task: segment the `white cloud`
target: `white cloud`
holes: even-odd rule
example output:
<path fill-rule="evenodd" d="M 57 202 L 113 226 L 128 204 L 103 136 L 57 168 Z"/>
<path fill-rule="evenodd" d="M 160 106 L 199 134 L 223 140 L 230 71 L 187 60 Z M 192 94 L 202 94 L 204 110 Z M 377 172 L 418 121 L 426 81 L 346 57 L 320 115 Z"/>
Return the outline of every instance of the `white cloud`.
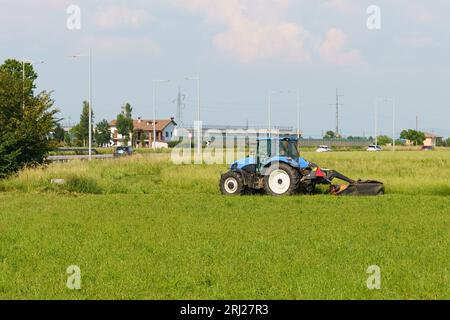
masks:
<path fill-rule="evenodd" d="M 280 58 L 292 61 L 307 61 L 311 59 L 311 52 L 307 48 L 307 42 L 311 40 L 311 36 L 301 25 L 282 19 L 280 12 L 288 8 L 291 2 L 290 0 L 275 1 L 269 0 L 171 0 L 175 5 L 184 7 L 194 12 L 205 14 L 208 24 L 220 24 L 226 27 L 225 31 L 217 33 L 213 38 L 213 42 L 216 48 L 227 53 L 242 62 L 248 63 L 273 58 Z"/>
<path fill-rule="evenodd" d="M 360 54 L 357 50 L 345 51 L 344 50 L 348 42 L 348 36 L 341 30 L 335 28 L 331 28 L 327 33 L 324 40 L 320 45 L 319 52 L 321 57 L 328 62 L 333 64 L 340 65 L 360 65 L 365 64 L 361 58 Z"/>
<path fill-rule="evenodd" d="M 268 24 L 243 18 L 230 25 L 227 31 L 215 35 L 213 40 L 216 47 L 234 56 L 242 62 L 251 62 L 259 60 L 263 60 L 275 57 L 279 57 L 291 61 L 303 62 L 311 59 L 311 53 L 304 47 L 309 38 L 309 34 L 300 26 L 293 23 L 281 22 Z"/>
<path fill-rule="evenodd" d="M 152 16 L 144 9 L 134 9 L 121 6 L 113 5 L 106 8 L 101 8 L 98 12 L 94 18 L 95 25 L 100 28 L 105 29 L 133 28 L 134 29 L 139 28 L 143 26 L 153 20 Z"/>
<path fill-rule="evenodd" d="M 343 31 L 336 29 L 330 29 L 322 42 L 319 36 L 311 33 L 298 23 L 285 19 L 286 12 L 291 8 L 294 2 L 290 0 L 277 1 L 273 0 L 170 0 L 176 5 L 187 9 L 193 12 L 205 15 L 208 24 L 225 26 L 225 30 L 217 33 L 213 36 L 213 43 L 216 48 L 226 53 L 241 62 L 248 63 L 266 60 L 275 58 L 293 62 L 309 62 L 316 56 L 330 63 L 340 65 L 362 64 L 363 62 L 358 51 L 345 51 L 345 47 L 348 43 L 348 37 Z M 334 0 L 329 3 L 339 7 L 343 10 L 350 10 L 344 1 Z"/>

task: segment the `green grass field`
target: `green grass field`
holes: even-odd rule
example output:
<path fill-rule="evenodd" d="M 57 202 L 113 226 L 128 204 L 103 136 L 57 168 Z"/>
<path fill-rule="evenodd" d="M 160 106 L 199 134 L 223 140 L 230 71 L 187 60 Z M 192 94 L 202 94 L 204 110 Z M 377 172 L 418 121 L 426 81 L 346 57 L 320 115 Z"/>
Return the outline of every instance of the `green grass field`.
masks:
<path fill-rule="evenodd" d="M 299 196 L 276 198 L 266 196 L 222 197 L 218 190 L 219 173 L 226 170 L 226 166 L 177 166 L 169 162 L 167 154 L 138 155 L 130 159 L 54 164 L 45 169 L 29 169 L 8 180 L 0 181 L 0 299 L 33 299 L 360 299 L 450 299 L 450 151 L 383 153 L 375 154 L 360 152 L 348 152 L 324 154 L 304 153 L 305 158 L 326 167 L 336 169 L 354 178 L 374 178 L 386 182 L 387 196 L 375 198 L 338 198 L 327 195 Z M 79 265 L 82 273 L 82 289 L 73 291 L 68 289 L 66 269 L 70 265 Z M 367 290 L 367 270 L 372 264 L 381 267 L 382 290 Z M 64 178 L 68 182 L 62 186 L 49 183 L 54 178 Z"/>

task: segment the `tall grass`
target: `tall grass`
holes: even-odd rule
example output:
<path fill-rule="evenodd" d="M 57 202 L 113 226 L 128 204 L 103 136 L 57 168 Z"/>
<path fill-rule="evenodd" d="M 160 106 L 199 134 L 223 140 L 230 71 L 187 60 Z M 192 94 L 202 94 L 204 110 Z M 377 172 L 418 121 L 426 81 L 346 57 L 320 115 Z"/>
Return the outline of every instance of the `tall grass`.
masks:
<path fill-rule="evenodd" d="M 88 162 L 82 161 L 75 161 L 67 163 L 55 163 L 48 166 L 36 169 L 27 169 L 7 180 L 0 181 L 0 192 L 11 191 L 40 193 L 44 192 L 61 193 L 102 194 L 144 194 L 167 193 L 175 195 L 179 193 L 201 193 L 216 194 L 220 173 L 227 170 L 227 165 L 176 165 L 171 162 L 169 154 L 146 154 L 126 158 Z M 302 155 L 308 160 L 316 163 L 325 168 L 334 169 L 352 178 L 374 179 L 384 181 L 388 193 L 401 194 L 450 195 L 450 151 L 438 151 L 436 152 L 399 152 L 395 153 L 387 152 L 376 153 L 358 152 L 341 152 L 321 154 L 306 151 Z M 51 183 L 52 179 L 63 179 L 67 182 L 61 185 Z"/>

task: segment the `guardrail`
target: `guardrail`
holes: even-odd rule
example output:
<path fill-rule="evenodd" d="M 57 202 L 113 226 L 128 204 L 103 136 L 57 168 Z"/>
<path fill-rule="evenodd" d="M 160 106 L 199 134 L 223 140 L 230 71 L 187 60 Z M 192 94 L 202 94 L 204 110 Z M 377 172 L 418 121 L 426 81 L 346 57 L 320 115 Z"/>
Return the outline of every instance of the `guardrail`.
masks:
<path fill-rule="evenodd" d="M 60 155 L 56 156 L 51 156 L 47 157 L 47 160 L 51 162 L 63 162 L 77 160 L 88 160 L 90 156 L 86 155 Z M 98 155 L 92 155 L 92 159 L 101 159 L 99 160 L 106 159 L 112 159 L 115 157 L 111 154 L 107 154 L 103 155 L 96 154 Z"/>
<path fill-rule="evenodd" d="M 89 153 L 89 149 L 87 148 L 58 148 L 57 151 L 62 153 L 63 152 L 72 152 L 76 154 L 76 155 L 80 155 L 84 153 Z M 92 148 L 92 153 L 98 155 L 96 154 L 100 154 L 99 153 L 96 149 Z"/>
<path fill-rule="evenodd" d="M 326 145 L 330 147 L 366 147 L 374 143 L 374 141 L 369 139 L 300 139 L 298 144 L 302 147 L 317 147 L 320 145 Z"/>

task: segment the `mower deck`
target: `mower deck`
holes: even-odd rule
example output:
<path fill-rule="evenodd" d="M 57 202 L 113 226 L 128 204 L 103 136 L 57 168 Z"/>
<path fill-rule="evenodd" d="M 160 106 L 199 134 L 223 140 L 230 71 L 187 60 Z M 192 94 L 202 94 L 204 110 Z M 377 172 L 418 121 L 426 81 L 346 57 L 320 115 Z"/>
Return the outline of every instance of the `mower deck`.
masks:
<path fill-rule="evenodd" d="M 332 195 L 341 196 L 376 196 L 383 195 L 385 191 L 384 184 L 380 182 L 376 181 L 364 181 L 360 180 L 355 182 L 348 185 L 332 185 L 330 190 Z"/>

